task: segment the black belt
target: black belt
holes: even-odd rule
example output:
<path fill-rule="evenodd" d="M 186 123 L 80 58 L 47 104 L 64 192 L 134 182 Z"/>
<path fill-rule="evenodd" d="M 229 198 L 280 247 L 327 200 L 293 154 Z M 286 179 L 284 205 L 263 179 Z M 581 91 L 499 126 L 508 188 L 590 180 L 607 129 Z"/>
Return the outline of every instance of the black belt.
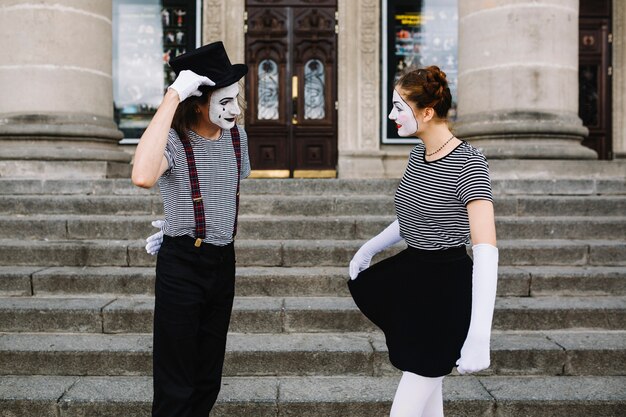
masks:
<path fill-rule="evenodd" d="M 457 260 L 461 259 L 467 256 L 467 251 L 466 246 L 462 246 L 443 249 L 437 250 L 428 250 L 420 249 L 409 246 L 407 249 L 411 255 L 411 256 L 423 261 L 430 261 L 437 262 Z"/>
<path fill-rule="evenodd" d="M 221 246 L 208 243 L 203 243 L 200 247 L 195 244 L 197 239 L 191 236 L 186 235 L 171 237 L 173 236 L 163 235 L 163 243 L 173 244 L 177 246 L 189 247 L 195 251 L 202 253 L 218 253 L 222 254 L 232 252 L 234 246 L 234 242 L 230 242 L 229 244 Z"/>

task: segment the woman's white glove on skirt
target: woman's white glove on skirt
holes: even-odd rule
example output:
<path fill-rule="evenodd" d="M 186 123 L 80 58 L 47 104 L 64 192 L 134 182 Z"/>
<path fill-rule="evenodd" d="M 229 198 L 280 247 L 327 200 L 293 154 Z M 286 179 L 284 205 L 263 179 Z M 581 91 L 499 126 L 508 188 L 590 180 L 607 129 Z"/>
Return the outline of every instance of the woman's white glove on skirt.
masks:
<path fill-rule="evenodd" d="M 402 240 L 400 233 L 399 224 L 398 220 L 396 220 L 379 234 L 364 244 L 356 253 L 350 263 L 349 270 L 350 277 L 353 281 L 357 277 L 360 272 L 368 268 L 374 255 L 392 245 Z"/>
<path fill-rule="evenodd" d="M 490 337 L 496 294 L 498 262 L 498 250 L 495 246 L 488 244 L 477 244 L 472 247 L 473 255 L 472 296 L 471 321 L 467 337 L 461 350 L 461 355 L 456 364 L 459 374 L 475 372 L 488 368 L 490 364 Z"/>

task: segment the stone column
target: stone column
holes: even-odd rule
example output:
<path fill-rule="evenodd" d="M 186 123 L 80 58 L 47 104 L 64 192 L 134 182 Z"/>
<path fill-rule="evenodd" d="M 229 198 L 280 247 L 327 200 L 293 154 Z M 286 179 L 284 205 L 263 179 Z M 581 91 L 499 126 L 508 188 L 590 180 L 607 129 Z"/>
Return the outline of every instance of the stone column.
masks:
<path fill-rule="evenodd" d="M 244 63 L 245 57 L 245 39 L 244 24 L 245 0 L 204 0 L 203 5 L 203 12 L 202 45 L 217 41 L 223 41 L 226 50 L 232 63 Z"/>
<path fill-rule="evenodd" d="M 112 73 L 112 0 L 4 0 L 0 5 L 0 25 L 3 34 L 0 38 L 0 49 L 4 52 L 0 66 L 0 90 L 3 98 L 0 102 L 0 177 L 64 178 L 68 177 L 97 178 L 128 175 L 130 155 L 117 149 L 117 141 L 122 137 L 113 120 Z"/>
<path fill-rule="evenodd" d="M 456 134 L 482 149 L 489 158 L 551 159 L 592 159 L 597 157 L 596 153 L 580 144 L 582 138 L 589 133 L 578 116 L 578 0 L 478 0 L 459 2 L 459 84 L 458 118 L 455 128 Z"/>
<path fill-rule="evenodd" d="M 338 100 L 339 104 L 338 115 L 338 173 L 341 178 L 352 178 L 383 177 L 385 169 L 380 149 L 380 66 L 379 62 L 380 56 L 379 48 L 380 36 L 380 2 L 376 0 L 365 0 L 357 2 L 338 0 L 339 29 L 338 40 Z"/>

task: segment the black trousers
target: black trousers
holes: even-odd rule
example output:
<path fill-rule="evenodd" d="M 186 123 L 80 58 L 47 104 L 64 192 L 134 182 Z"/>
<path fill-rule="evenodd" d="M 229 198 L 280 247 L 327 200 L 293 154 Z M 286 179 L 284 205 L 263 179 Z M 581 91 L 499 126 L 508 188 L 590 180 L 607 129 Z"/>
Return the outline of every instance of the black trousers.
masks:
<path fill-rule="evenodd" d="M 233 304 L 235 280 L 235 257 L 233 243 L 222 247 L 203 243 L 198 249 L 193 245 L 195 239 L 186 236 L 173 238 L 166 235 L 158 254 L 156 272 L 153 349 L 153 379 L 154 395 L 152 411 L 152 417 L 207 417 L 215 402 L 220 389 L 227 334 Z"/>

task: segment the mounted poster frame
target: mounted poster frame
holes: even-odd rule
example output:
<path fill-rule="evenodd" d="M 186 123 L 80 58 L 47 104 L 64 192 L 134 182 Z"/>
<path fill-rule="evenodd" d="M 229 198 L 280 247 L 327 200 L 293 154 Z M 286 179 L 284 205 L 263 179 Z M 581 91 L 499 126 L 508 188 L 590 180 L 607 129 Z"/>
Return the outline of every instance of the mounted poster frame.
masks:
<path fill-rule="evenodd" d="M 453 103 L 448 116 L 452 122 L 456 117 L 458 65 L 458 0 L 382 0 L 382 46 L 381 137 L 382 144 L 415 144 L 421 141 L 416 138 L 402 138 L 398 136 L 395 124 L 388 119 L 393 88 L 402 71 L 406 68 L 416 66 L 421 68 L 431 65 L 437 65 L 446 73 L 453 99 Z"/>
<path fill-rule="evenodd" d="M 201 20 L 201 0 L 113 0 L 113 77 L 114 117 L 118 127 L 125 135 L 119 144 L 136 144 L 153 116 L 162 99 L 165 89 L 174 81 L 175 75 L 169 67 L 169 59 L 200 46 Z"/>

